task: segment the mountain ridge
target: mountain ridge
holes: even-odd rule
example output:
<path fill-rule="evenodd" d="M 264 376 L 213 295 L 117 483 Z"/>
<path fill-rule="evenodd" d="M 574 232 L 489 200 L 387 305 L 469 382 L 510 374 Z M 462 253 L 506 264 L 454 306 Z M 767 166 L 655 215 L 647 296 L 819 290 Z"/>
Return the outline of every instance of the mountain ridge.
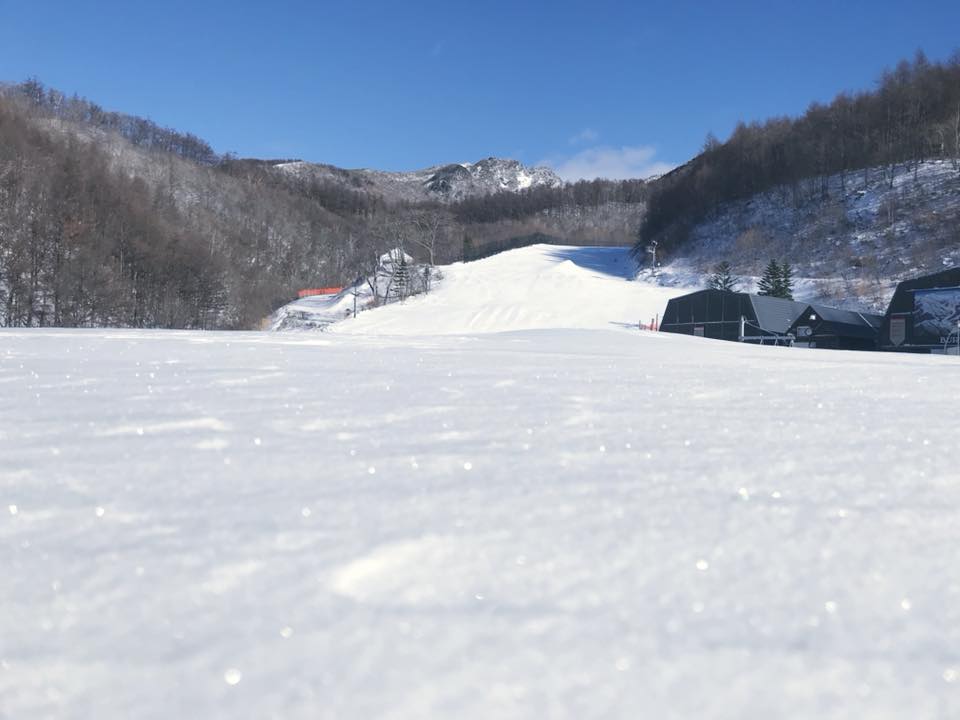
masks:
<path fill-rule="evenodd" d="M 289 174 L 303 180 L 346 182 L 354 189 L 379 195 L 388 200 L 408 202 L 436 202 L 451 203 L 472 197 L 490 195 L 499 192 L 511 192 L 540 187 L 561 187 L 564 181 L 550 168 L 545 166 L 528 166 L 515 159 L 489 156 L 475 162 L 439 164 L 411 171 L 389 171 L 372 168 L 347 169 L 324 163 L 313 163 L 301 160 L 280 162 L 272 165 L 274 170 Z"/>
<path fill-rule="evenodd" d="M 304 179 L 281 167 L 289 162 L 218 155 L 203 139 L 130 115 L 105 110 L 95 103 L 31 82 L 0 86 L 0 326 L 91 326 L 251 328 L 303 288 L 346 284 L 365 273 L 370 260 L 400 245 L 415 258 L 442 264 L 487 253 L 486 248 L 518 247 L 517 240 L 548 236 L 575 245 L 628 245 L 645 210 L 646 185 L 639 181 L 562 183 L 547 169 L 530 168 L 515 160 L 487 158 L 474 163 L 440 165 L 409 173 L 359 171 L 295 162 Z"/>

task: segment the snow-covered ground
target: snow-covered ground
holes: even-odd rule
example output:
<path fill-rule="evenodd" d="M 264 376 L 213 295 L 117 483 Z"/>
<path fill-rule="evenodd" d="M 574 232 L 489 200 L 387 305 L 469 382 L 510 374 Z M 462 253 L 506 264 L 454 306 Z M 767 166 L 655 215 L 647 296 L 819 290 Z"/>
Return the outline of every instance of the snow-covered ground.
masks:
<path fill-rule="evenodd" d="M 833 718 L 951 718 L 960 713 L 960 483 L 954 403 L 960 395 L 960 369 L 955 358 L 763 348 L 652 333 L 557 329 L 472 336 L 385 338 L 323 334 L 108 331 L 0 331 L 0 567 L 0 716 L 7 718 Z"/>
<path fill-rule="evenodd" d="M 449 268 L 440 289 L 425 297 L 362 314 L 323 333 L 0 330 L 0 718 L 163 719 L 175 718 L 395 719 L 688 718 L 953 718 L 960 715 L 960 487 L 955 402 L 960 393 L 958 358 L 757 347 L 628 329 L 627 325 L 659 310 L 666 289 L 628 281 L 610 252 L 539 250 Z"/>

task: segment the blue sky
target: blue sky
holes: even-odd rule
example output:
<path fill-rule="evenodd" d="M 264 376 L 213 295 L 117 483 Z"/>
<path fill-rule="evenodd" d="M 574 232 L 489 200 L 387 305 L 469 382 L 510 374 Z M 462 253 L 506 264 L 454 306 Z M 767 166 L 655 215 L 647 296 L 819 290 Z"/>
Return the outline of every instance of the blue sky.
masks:
<path fill-rule="evenodd" d="M 259 157 L 293 157 L 345 166 L 401 170 L 496 155 L 552 164 L 568 177 L 642 175 L 681 162 L 696 154 L 710 130 L 723 140 L 738 122 L 802 112 L 812 100 L 827 101 L 840 91 L 872 88 L 881 71 L 921 49 L 932 59 L 947 59 L 960 45 L 960 2 L 809 1 L 724 2 L 501 1 L 355 2 L 172 0 L 161 3 L 0 0 L 0 80 L 19 81 L 32 76 L 64 91 L 85 96 L 108 108 L 141 115 L 207 139 L 218 150 Z"/>

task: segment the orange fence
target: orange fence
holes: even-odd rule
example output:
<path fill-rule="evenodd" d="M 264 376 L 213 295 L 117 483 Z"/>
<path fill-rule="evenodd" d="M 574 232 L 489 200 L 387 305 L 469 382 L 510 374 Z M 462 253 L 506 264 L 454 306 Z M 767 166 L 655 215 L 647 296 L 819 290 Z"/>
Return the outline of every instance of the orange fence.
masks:
<path fill-rule="evenodd" d="M 323 288 L 302 289 L 298 291 L 298 298 L 302 298 L 310 296 L 325 295 L 332 295 L 340 293 L 343 289 L 343 287 L 325 287 Z"/>

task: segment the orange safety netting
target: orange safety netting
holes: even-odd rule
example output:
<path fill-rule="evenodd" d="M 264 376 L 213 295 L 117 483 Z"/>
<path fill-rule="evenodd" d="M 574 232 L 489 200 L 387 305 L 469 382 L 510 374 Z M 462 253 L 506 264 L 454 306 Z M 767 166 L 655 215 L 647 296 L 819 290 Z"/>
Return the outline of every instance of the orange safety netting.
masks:
<path fill-rule="evenodd" d="M 341 287 L 325 287 L 323 288 L 302 289 L 298 291 L 298 297 L 302 298 L 310 296 L 323 295 L 332 295 L 337 294 L 344 289 Z"/>

